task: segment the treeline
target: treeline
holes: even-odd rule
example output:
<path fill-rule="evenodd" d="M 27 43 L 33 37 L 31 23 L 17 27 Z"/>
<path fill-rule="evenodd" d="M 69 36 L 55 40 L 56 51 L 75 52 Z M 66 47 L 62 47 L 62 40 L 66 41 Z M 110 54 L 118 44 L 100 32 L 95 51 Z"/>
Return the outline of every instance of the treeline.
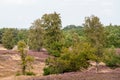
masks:
<path fill-rule="evenodd" d="M 40 35 L 44 33 L 44 31 L 40 31 L 40 29 L 37 29 L 36 30 L 36 31 L 32 31 L 34 30 L 31 28 L 35 28 L 33 26 L 31 27 L 29 28 L 31 29 L 25 29 L 9 28 L 1 28 L 0 31 L 0 44 L 3 44 L 5 48 L 10 49 L 12 49 L 16 44 L 17 46 L 17 42 L 21 40 L 24 40 L 28 45 L 29 43 L 29 47 L 31 45 L 31 47 L 33 50 L 40 50 L 41 46 L 39 47 L 38 48 L 38 49 L 35 47 L 34 46 L 40 45 L 36 40 L 35 42 L 37 43 L 33 43 L 34 45 L 30 44 L 30 41 L 28 40 L 35 40 L 33 39 L 37 38 L 39 39 L 35 39 L 44 43 L 41 44 L 45 43 L 46 44 L 44 40 L 43 41 L 38 38 L 39 36 L 37 35 Z M 74 41 L 72 40 L 75 38 L 73 38 L 75 35 L 79 37 L 81 40 L 85 40 L 86 39 L 85 35 L 84 28 L 83 26 L 69 25 L 67 26 L 62 29 L 60 28 L 62 36 L 63 39 L 64 37 L 65 42 L 64 42 L 66 47 L 67 45 L 68 47 L 72 44 L 73 44 Z M 109 24 L 111 25 L 105 26 L 104 27 L 106 34 L 106 47 L 109 48 L 113 47 L 118 48 L 120 48 L 120 27 L 119 25 L 115 25 Z M 37 20 L 32 24 L 35 26 L 38 26 L 36 25 Z M 37 30 L 38 30 L 38 32 L 37 34 Z M 31 37 L 35 36 L 34 37 L 34 38 Z M 38 25 L 39 27 L 39 24 Z M 36 36 L 35 34 L 36 33 Z"/>
<path fill-rule="evenodd" d="M 60 15 L 61 14 L 54 13 L 48 14 L 44 14 L 41 18 L 37 19 L 34 21 L 29 29 L 22 29 L 6 28 L 0 29 L 0 43 L 4 45 L 6 48 L 10 49 L 20 41 L 22 40 L 23 41 L 28 45 L 31 50 L 39 51 L 43 48 L 47 49 L 48 53 L 54 57 L 51 57 L 46 60 L 46 65 L 47 65 L 44 69 L 44 75 L 60 73 L 75 71 L 88 68 L 90 65 L 89 61 L 94 61 L 98 64 L 96 66 L 98 71 L 98 66 L 99 62 L 103 61 L 104 62 L 109 66 L 113 67 L 118 66 L 120 66 L 120 56 L 119 54 L 115 54 L 115 52 L 113 48 L 120 48 L 120 30 L 120 26 L 109 24 L 111 25 L 105 26 L 100 22 L 100 21 L 98 17 L 96 16 L 85 17 L 85 21 L 82 26 L 69 25 L 65 27 L 62 30 L 62 23 Z M 111 56 L 112 54 L 112 58 Z"/>
<path fill-rule="evenodd" d="M 24 40 L 27 44 L 28 34 L 28 30 L 27 29 L 23 29 L 9 28 L 3 28 L 1 29 L 0 30 L 0 44 L 3 44 L 4 47 L 8 49 L 12 49 L 16 44 L 17 46 L 17 42 L 21 41 L 19 40 Z"/>
<path fill-rule="evenodd" d="M 120 48 L 120 44 L 119 46 L 120 42 L 120 34 L 119 36 L 120 32 L 120 25 L 113 25 L 112 24 L 105 26 L 103 25 L 106 37 L 106 47 L 108 48 L 115 47 L 116 48 Z M 81 40 L 85 40 L 86 38 L 84 30 L 85 29 L 84 26 L 69 25 L 65 27 L 64 27 L 63 31 L 66 37 L 69 38 L 70 42 L 72 42 L 72 38 L 73 40 L 72 35 L 75 35 L 72 33 L 76 33 L 79 37 Z"/>

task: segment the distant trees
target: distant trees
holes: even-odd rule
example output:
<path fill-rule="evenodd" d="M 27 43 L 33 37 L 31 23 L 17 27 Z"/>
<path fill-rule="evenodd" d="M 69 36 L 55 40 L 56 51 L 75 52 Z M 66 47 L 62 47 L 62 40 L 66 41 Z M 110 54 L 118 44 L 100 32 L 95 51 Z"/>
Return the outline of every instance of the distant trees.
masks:
<path fill-rule="evenodd" d="M 109 48 L 113 46 L 116 48 L 120 48 L 120 26 L 109 24 L 111 25 L 106 26 L 105 28 L 106 34 L 107 32 L 106 41 L 107 45 L 105 46 Z"/>
<path fill-rule="evenodd" d="M 6 29 L 4 33 L 2 35 L 2 44 L 3 44 L 5 48 L 12 49 L 13 47 L 16 43 L 15 38 L 16 40 L 16 30 L 14 29 Z"/>
<path fill-rule="evenodd" d="M 18 31 L 17 29 L 16 41 L 17 42 L 22 40 L 26 42 L 25 43 L 29 44 L 28 43 L 28 31 L 30 30 L 24 29 L 19 29 Z"/>
<path fill-rule="evenodd" d="M 102 57 L 103 56 L 103 52 L 105 45 L 105 31 L 103 26 L 100 21 L 98 17 L 94 16 L 90 16 L 92 17 L 86 17 L 85 19 L 85 23 L 84 24 L 86 36 L 88 40 L 96 50 L 95 54 L 96 56 L 96 60 L 97 66 L 96 64 L 97 68 L 97 72 L 98 70 L 98 63 Z"/>
<path fill-rule="evenodd" d="M 34 24 L 33 22 L 31 28 L 30 26 L 29 35 L 29 40 L 28 38 L 29 42 L 28 40 L 30 48 L 30 49 L 40 51 L 41 49 L 42 47 L 43 49 L 44 43 L 44 39 L 45 35 L 44 37 L 45 32 L 43 27 L 42 24 L 41 20 L 39 19 L 38 19 L 34 21 Z"/>
<path fill-rule="evenodd" d="M 67 26 L 62 29 L 64 37 L 64 47 L 69 47 L 74 44 L 75 40 L 74 42 L 74 37 L 78 36 L 78 38 L 82 41 L 86 39 L 84 33 L 85 35 L 84 31 L 84 27 L 72 25 L 69 25 Z"/>
<path fill-rule="evenodd" d="M 1 42 L 5 48 L 10 49 L 12 49 L 16 44 L 17 46 L 17 42 L 21 40 L 23 40 L 27 42 L 27 32 L 28 34 L 27 30 L 22 29 L 20 30 L 19 30 L 15 28 L 3 28 L 2 30 L 1 28 L 0 34 L 0 38 Z"/>
<path fill-rule="evenodd" d="M 106 46 L 105 44 L 104 47 L 111 48 L 113 46 L 116 48 L 120 48 L 120 44 L 119 46 L 120 42 L 120 34 L 119 36 L 120 30 L 120 26 L 118 25 L 114 25 L 111 24 L 106 26 L 101 25 L 104 27 L 105 37 L 106 40 L 105 41 Z M 81 40 L 87 40 L 85 34 L 86 34 L 84 30 L 85 28 L 86 27 L 82 27 L 73 25 L 69 25 L 63 28 L 63 32 L 65 37 L 65 40 L 67 43 L 68 46 L 68 43 L 72 44 L 72 39 L 71 35 L 74 33 L 77 33 L 79 36 Z"/>
<path fill-rule="evenodd" d="M 65 33 L 69 32 L 70 33 L 71 31 L 71 34 L 73 30 L 75 32 L 80 36 L 84 36 L 84 27 L 80 26 L 73 25 L 69 25 L 65 27 L 64 26 L 63 30 Z"/>
<path fill-rule="evenodd" d="M 1 28 L 0 31 L 0 44 L 2 44 L 2 40 L 3 34 L 7 28 Z"/>

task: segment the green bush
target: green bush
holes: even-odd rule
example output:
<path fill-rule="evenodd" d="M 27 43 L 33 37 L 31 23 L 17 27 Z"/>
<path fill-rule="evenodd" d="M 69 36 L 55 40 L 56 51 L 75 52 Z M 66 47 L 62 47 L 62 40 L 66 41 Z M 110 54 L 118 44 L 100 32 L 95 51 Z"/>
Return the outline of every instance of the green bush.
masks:
<path fill-rule="evenodd" d="M 33 75 L 34 77 L 35 73 L 31 72 L 26 72 L 26 75 L 32 76 Z"/>
<path fill-rule="evenodd" d="M 18 76 L 23 75 L 18 71 L 16 74 L 16 76 Z"/>
<path fill-rule="evenodd" d="M 44 69 L 44 74 L 42 75 L 49 75 L 51 71 L 50 72 L 50 68 L 46 67 Z"/>
<path fill-rule="evenodd" d="M 86 42 L 85 44 L 83 43 L 81 44 L 79 44 L 73 47 L 72 47 L 71 51 L 69 48 L 65 48 L 61 51 L 64 52 L 59 56 L 61 57 L 57 57 L 49 58 L 47 59 L 46 62 L 47 67 L 44 68 L 44 75 L 55 74 L 67 72 L 70 72 L 80 70 L 85 68 L 85 69 L 89 67 L 89 62 L 87 61 L 94 59 L 94 55 L 93 54 L 95 50 L 88 44 Z M 80 47 L 81 46 L 83 47 Z"/>
<path fill-rule="evenodd" d="M 105 58 L 104 56 L 104 61 L 106 64 L 108 66 L 112 68 L 115 68 L 120 66 L 120 54 L 116 54 L 115 52 L 116 51 L 112 49 L 110 50 L 111 49 L 107 50 L 105 54 L 104 53 Z"/>
<path fill-rule="evenodd" d="M 48 62 L 49 66 L 45 68 L 44 69 L 44 75 L 55 74 L 61 73 L 68 72 L 76 71 L 84 68 L 88 68 L 89 64 L 87 59 L 85 57 L 83 58 L 82 59 L 83 55 L 77 55 L 69 54 L 65 54 L 60 57 L 56 59 L 55 59 L 52 61 L 49 60 L 49 64 Z M 65 56 L 67 56 L 66 60 L 65 57 Z"/>
<path fill-rule="evenodd" d="M 50 55 L 57 57 L 61 56 L 60 55 L 60 52 L 56 50 L 49 50 L 47 51 L 51 54 Z"/>
<path fill-rule="evenodd" d="M 56 74 L 60 73 L 57 67 L 56 66 L 52 67 L 54 66 L 51 66 L 44 68 L 44 73 L 42 74 L 47 75 L 52 74 Z"/>

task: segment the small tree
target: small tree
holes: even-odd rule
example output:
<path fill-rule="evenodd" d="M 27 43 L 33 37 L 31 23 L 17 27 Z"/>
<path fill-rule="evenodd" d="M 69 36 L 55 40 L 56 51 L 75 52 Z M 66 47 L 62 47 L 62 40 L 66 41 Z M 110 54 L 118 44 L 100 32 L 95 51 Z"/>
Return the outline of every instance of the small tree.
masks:
<path fill-rule="evenodd" d="M 27 59 L 27 46 L 25 42 L 23 41 L 19 41 L 18 44 L 18 51 L 20 52 L 21 60 L 22 72 L 23 75 L 25 75 L 27 64 L 26 57 Z"/>
<path fill-rule="evenodd" d="M 45 32 L 45 37 L 44 35 L 45 39 L 45 44 L 46 42 L 45 47 L 47 49 L 49 53 L 57 57 L 61 55 L 60 54 L 62 46 L 62 40 L 63 36 L 61 28 L 62 28 L 61 19 L 60 20 L 60 15 L 55 12 L 56 13 L 48 14 L 43 15 L 41 19 L 42 21 Z"/>
<path fill-rule="evenodd" d="M 29 35 L 29 43 L 30 49 L 38 51 L 40 51 L 41 48 L 43 48 L 44 42 L 44 31 L 41 20 L 39 19 L 38 19 L 33 22 L 31 28 L 30 26 Z"/>
<path fill-rule="evenodd" d="M 103 51 L 105 43 L 105 31 L 103 26 L 100 21 L 98 17 L 94 16 L 90 16 L 92 17 L 86 17 L 85 19 L 85 23 L 84 24 L 86 36 L 88 40 L 92 45 L 95 49 L 96 47 L 96 53 L 95 51 L 96 59 L 96 68 L 98 73 L 98 64 L 103 55 Z"/>

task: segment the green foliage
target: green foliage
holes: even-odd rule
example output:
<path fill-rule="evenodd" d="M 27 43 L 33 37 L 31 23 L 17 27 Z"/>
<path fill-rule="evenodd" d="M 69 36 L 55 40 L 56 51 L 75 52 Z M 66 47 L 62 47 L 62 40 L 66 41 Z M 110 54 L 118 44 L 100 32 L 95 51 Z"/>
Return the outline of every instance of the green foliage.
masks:
<path fill-rule="evenodd" d="M 27 30 L 21 29 L 19 30 L 15 28 L 2 28 L 4 29 L 0 29 L 0 43 L 2 43 L 3 44 L 5 48 L 11 49 L 16 45 L 18 41 L 23 40 L 26 42 L 27 42 Z"/>
<path fill-rule="evenodd" d="M 26 75 L 31 76 L 35 76 L 35 73 L 31 72 L 26 72 Z"/>
<path fill-rule="evenodd" d="M 26 70 L 28 69 L 27 75 L 32 75 L 31 69 L 33 68 L 32 64 L 34 61 L 34 57 L 27 55 L 27 49 L 28 51 L 26 43 L 23 41 L 19 41 L 18 44 L 18 49 L 20 53 L 21 59 L 22 73 L 24 75 L 26 75 Z"/>
<path fill-rule="evenodd" d="M 23 41 L 19 41 L 18 44 L 18 49 L 20 53 L 21 51 L 21 53 L 25 51 L 25 48 L 27 48 L 27 46 L 25 42 Z"/>
<path fill-rule="evenodd" d="M 27 49 L 26 51 L 27 46 L 25 42 L 23 41 L 19 41 L 18 44 L 18 49 L 20 53 L 21 59 L 22 72 L 23 75 L 25 75 L 26 71 L 27 63 L 26 59 L 27 55 Z"/>
<path fill-rule="evenodd" d="M 84 28 L 80 26 L 70 25 L 66 26 L 63 30 L 64 40 L 64 47 L 69 47 L 73 45 L 75 41 L 74 38 L 77 37 L 80 39 L 78 40 L 85 41 L 86 39 L 84 33 Z"/>
<path fill-rule="evenodd" d="M 104 61 L 106 64 L 108 66 L 112 68 L 120 67 L 120 54 L 116 54 L 115 49 L 110 49 L 106 50 L 106 52 L 104 54 Z"/>
<path fill-rule="evenodd" d="M 102 58 L 105 44 L 106 37 L 105 39 L 106 35 L 106 34 L 103 26 L 100 21 L 98 17 L 94 16 L 90 16 L 92 17 L 86 17 L 85 19 L 85 23 L 84 24 L 86 36 L 88 40 L 92 45 L 95 49 L 96 47 L 96 53 L 95 53 L 97 57 L 96 61 L 99 62 L 100 58 Z"/>
<path fill-rule="evenodd" d="M 69 25 L 65 27 L 64 26 L 63 31 L 66 33 L 70 33 L 74 31 L 76 33 L 80 36 L 84 36 L 84 27 L 81 26 Z"/>
<path fill-rule="evenodd" d="M 5 48 L 12 49 L 13 47 L 16 43 L 15 38 L 16 38 L 16 34 L 17 30 L 15 29 L 9 28 L 7 29 L 6 29 L 4 33 L 2 35 L 2 44 L 3 44 Z"/>
<path fill-rule="evenodd" d="M 20 76 L 22 74 L 18 71 L 16 74 L 16 76 Z"/>
<path fill-rule="evenodd" d="M 45 30 L 45 44 L 46 42 L 45 47 L 49 52 L 49 53 L 55 56 L 59 56 L 60 54 L 60 53 L 62 46 L 62 39 L 63 37 L 61 29 L 62 25 L 61 24 L 61 20 L 59 14 L 55 13 L 51 13 L 53 14 L 47 14 L 43 15 L 43 17 L 41 19 L 43 23 L 43 26 Z"/>
<path fill-rule="evenodd" d="M 60 55 L 61 50 L 62 46 L 62 44 L 58 42 L 54 42 L 53 44 L 50 44 L 50 48 L 47 48 L 48 52 L 52 55 L 56 57 L 59 57 Z"/>
<path fill-rule="evenodd" d="M 36 19 L 30 28 L 29 33 L 29 43 L 30 49 L 38 51 L 41 51 L 39 50 L 43 47 L 44 43 L 44 30 L 40 19 L 37 19 L 37 21 Z"/>
<path fill-rule="evenodd" d="M 19 29 L 21 30 L 18 30 L 16 38 L 16 42 L 23 40 L 24 41 L 27 43 L 28 41 L 27 42 L 28 38 L 28 30 L 24 29 Z"/>
<path fill-rule="evenodd" d="M 88 43 L 79 43 L 70 48 L 65 48 L 61 51 L 63 52 L 60 57 L 56 58 L 48 58 L 46 62 L 47 67 L 44 68 L 44 75 L 53 74 L 68 72 L 80 70 L 86 68 L 88 68 L 89 64 L 88 60 L 89 61 L 90 60 L 94 60 L 95 58 L 95 54 L 94 56 L 95 49 L 91 47 L 92 46 Z"/>
<path fill-rule="evenodd" d="M 120 26 L 115 25 L 111 25 L 110 23 L 110 25 L 105 27 L 105 30 L 107 34 L 107 38 L 106 43 L 108 44 L 105 46 L 109 48 L 113 46 L 116 48 L 120 48 L 120 44 L 119 46 L 120 42 Z"/>
<path fill-rule="evenodd" d="M 92 45 L 96 50 L 95 54 L 96 56 L 96 60 L 95 58 L 96 64 L 96 69 L 98 73 L 98 64 L 102 59 L 105 45 L 106 39 L 106 34 L 104 28 L 99 19 L 97 16 L 92 16 L 90 17 L 86 17 L 85 19 L 85 23 L 83 24 L 85 28 L 85 30 L 84 28 L 87 39 Z"/>
<path fill-rule="evenodd" d="M 31 73 L 31 69 L 33 69 L 33 65 L 32 67 L 34 60 L 35 62 L 35 58 L 32 56 L 28 55 L 26 58 L 27 64 L 27 68 L 29 73 Z"/>
<path fill-rule="evenodd" d="M 6 30 L 9 28 L 3 28 L 1 29 L 0 30 L 0 43 L 2 43 L 2 40 L 3 34 L 5 31 Z"/>
<path fill-rule="evenodd" d="M 51 67 L 46 67 L 42 70 L 44 71 L 43 75 L 48 75 L 53 73 L 50 72 L 52 72 L 50 68 Z"/>

